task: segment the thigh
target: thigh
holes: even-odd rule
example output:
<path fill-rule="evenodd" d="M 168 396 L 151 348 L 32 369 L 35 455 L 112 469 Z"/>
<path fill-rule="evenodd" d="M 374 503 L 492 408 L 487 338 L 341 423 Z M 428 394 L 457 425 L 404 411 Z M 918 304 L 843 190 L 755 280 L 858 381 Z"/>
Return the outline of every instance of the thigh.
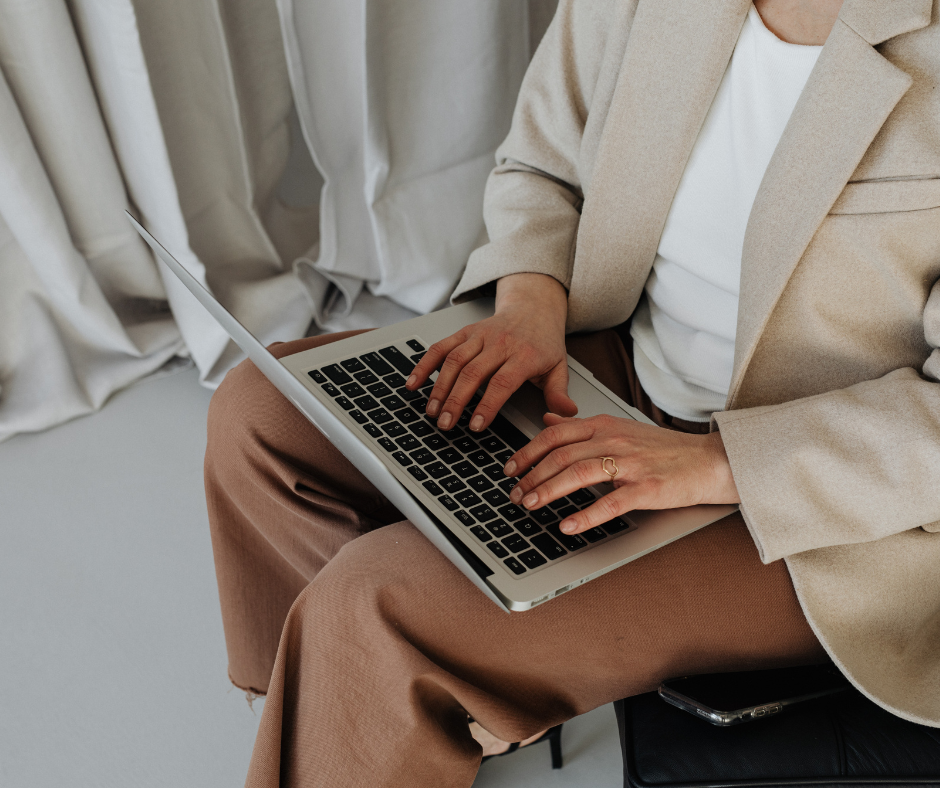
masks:
<path fill-rule="evenodd" d="M 380 630 L 392 628 L 395 640 L 421 652 L 402 661 L 388 644 L 372 659 L 393 660 L 399 675 L 412 663 L 424 682 L 433 674 L 434 685 L 445 688 L 486 729 L 507 740 L 515 740 L 613 700 L 654 689 L 663 679 L 690 673 L 762 668 L 822 661 L 826 656 L 803 616 L 784 563 L 762 565 L 743 520 L 737 514 L 664 547 L 528 612 L 507 614 L 499 610 L 408 524 L 394 525 L 365 536 L 344 548 L 315 584 L 318 609 L 342 610 L 340 620 L 370 621 L 362 634 L 366 641 L 382 642 Z"/>

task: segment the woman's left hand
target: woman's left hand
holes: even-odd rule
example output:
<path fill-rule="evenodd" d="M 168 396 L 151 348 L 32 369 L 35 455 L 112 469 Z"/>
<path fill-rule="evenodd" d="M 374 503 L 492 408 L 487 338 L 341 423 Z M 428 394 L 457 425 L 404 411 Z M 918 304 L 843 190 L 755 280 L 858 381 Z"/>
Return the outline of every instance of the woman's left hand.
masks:
<path fill-rule="evenodd" d="M 505 471 L 508 476 L 516 476 L 531 468 L 509 495 L 512 501 L 533 510 L 584 487 L 612 480 L 616 489 L 587 508 L 563 521 L 560 530 L 570 534 L 579 533 L 633 510 L 677 508 L 705 503 L 728 504 L 740 502 L 720 433 L 693 435 L 645 424 L 629 419 L 603 415 L 584 419 L 562 417 L 549 413 L 545 418 L 547 428 L 508 460 Z M 601 461 L 603 457 L 613 458 L 613 463 Z M 613 478 L 603 469 L 612 471 L 617 468 Z"/>

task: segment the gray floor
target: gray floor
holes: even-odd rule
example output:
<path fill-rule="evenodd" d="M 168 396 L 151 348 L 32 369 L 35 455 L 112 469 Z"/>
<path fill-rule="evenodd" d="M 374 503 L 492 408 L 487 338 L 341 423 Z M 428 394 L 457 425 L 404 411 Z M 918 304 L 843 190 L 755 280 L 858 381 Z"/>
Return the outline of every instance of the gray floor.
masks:
<path fill-rule="evenodd" d="M 242 786 L 262 704 L 250 710 L 242 695 L 229 687 L 201 482 L 205 416 L 210 393 L 197 385 L 195 371 L 190 370 L 141 383 L 114 397 L 101 412 L 41 434 L 20 436 L 0 445 L 0 674 L 4 683 L 0 700 L 0 785 L 4 788 L 57 788 L 165 786 L 231 787 Z M 571 722 L 565 728 L 566 767 L 553 774 L 546 745 L 483 765 L 476 786 L 620 786 L 620 758 L 612 709 L 606 707 Z"/>

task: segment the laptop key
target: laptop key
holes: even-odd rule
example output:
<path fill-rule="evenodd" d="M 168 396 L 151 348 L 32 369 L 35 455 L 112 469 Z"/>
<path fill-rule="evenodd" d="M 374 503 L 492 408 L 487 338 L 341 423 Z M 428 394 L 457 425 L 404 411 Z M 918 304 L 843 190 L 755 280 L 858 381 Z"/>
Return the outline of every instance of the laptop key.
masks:
<path fill-rule="evenodd" d="M 425 466 L 425 470 L 433 479 L 439 479 L 447 475 L 451 472 L 443 463 L 437 462 L 433 462 Z"/>
<path fill-rule="evenodd" d="M 337 364 L 331 364 L 322 368 L 322 372 L 336 385 L 342 385 L 351 382 L 352 379 L 348 373 L 341 367 Z"/>
<path fill-rule="evenodd" d="M 387 438 L 382 437 L 378 441 L 378 442 L 382 448 L 389 452 L 395 451 L 396 449 L 395 445 Z"/>
<path fill-rule="evenodd" d="M 468 437 L 463 437 L 452 441 L 452 445 L 457 449 L 465 454 L 474 451 L 479 448 L 477 443 Z"/>
<path fill-rule="evenodd" d="M 452 464 L 460 461 L 464 458 L 459 452 L 452 448 L 447 448 L 438 452 L 438 456 L 445 462 Z"/>
<path fill-rule="evenodd" d="M 357 358 L 353 357 L 344 361 L 340 362 L 342 367 L 348 372 L 353 373 L 364 370 L 365 368 L 361 361 Z"/>
<path fill-rule="evenodd" d="M 468 428 L 471 419 L 472 413 L 469 407 L 468 409 L 464 410 L 457 422 L 458 426 L 464 428 Z"/>
<path fill-rule="evenodd" d="M 417 481 L 422 481 L 428 478 L 422 469 L 418 466 L 412 466 L 408 467 L 408 471 Z"/>
<path fill-rule="evenodd" d="M 436 458 L 431 452 L 424 448 L 421 448 L 416 451 L 412 451 L 410 455 L 414 460 L 420 464 L 424 465 L 435 460 Z"/>
<path fill-rule="evenodd" d="M 420 444 L 414 436 L 406 433 L 401 437 L 397 438 L 395 442 L 400 448 L 406 451 L 411 451 L 420 447 Z"/>
<path fill-rule="evenodd" d="M 414 339 L 409 339 L 406 343 L 413 351 L 418 352 L 424 352 L 425 348 L 418 340 Z"/>
<path fill-rule="evenodd" d="M 613 535 L 629 529 L 630 525 L 620 518 L 619 517 L 605 523 L 601 526 L 608 534 Z"/>
<path fill-rule="evenodd" d="M 588 544 L 579 534 L 571 535 L 561 532 L 558 523 L 547 526 L 545 530 L 549 533 L 571 552 L 584 547 Z"/>
<path fill-rule="evenodd" d="M 480 541 L 484 543 L 489 541 L 494 537 L 484 529 L 480 526 L 474 526 L 469 529 L 472 534 Z"/>
<path fill-rule="evenodd" d="M 515 575 L 520 575 L 526 572 L 526 568 L 514 558 L 511 557 L 504 560 L 503 562 Z"/>
<path fill-rule="evenodd" d="M 455 499 L 463 506 L 467 508 L 478 505 L 482 503 L 481 499 L 473 492 L 470 490 L 464 490 L 454 494 Z"/>
<path fill-rule="evenodd" d="M 364 414 L 358 410 L 354 410 L 349 413 L 350 417 L 354 419 L 357 423 L 361 424 L 365 424 L 368 420 Z"/>
<path fill-rule="evenodd" d="M 450 476 L 441 480 L 440 483 L 442 487 L 452 494 L 457 492 L 466 488 L 465 483 L 456 476 Z"/>
<path fill-rule="evenodd" d="M 423 440 L 424 445 L 433 450 L 438 450 L 447 447 L 447 442 L 440 434 L 432 434 Z"/>
<path fill-rule="evenodd" d="M 459 505 L 448 495 L 443 495 L 438 498 L 438 500 L 444 507 L 450 511 L 453 511 L 457 509 Z"/>
<path fill-rule="evenodd" d="M 513 529 L 507 524 L 497 520 L 486 524 L 486 529 L 495 537 L 499 538 L 514 534 Z"/>
<path fill-rule="evenodd" d="M 501 441 L 494 437 L 481 438 L 479 442 L 481 447 L 488 452 L 494 453 L 505 450 L 506 446 Z"/>
<path fill-rule="evenodd" d="M 340 396 L 335 400 L 337 404 L 345 410 L 349 411 L 354 409 L 354 405 L 344 396 Z"/>
<path fill-rule="evenodd" d="M 340 387 L 341 392 L 350 398 L 353 399 L 366 395 L 366 391 L 356 382 L 351 382 Z"/>
<path fill-rule="evenodd" d="M 435 496 L 439 496 L 443 494 L 443 490 L 433 481 L 429 480 L 424 482 L 423 483 L 423 487 L 431 494 Z"/>
<path fill-rule="evenodd" d="M 477 470 L 472 464 L 466 461 L 456 463 L 452 467 L 453 471 L 463 478 L 467 478 L 476 474 Z"/>
<path fill-rule="evenodd" d="M 326 378 L 321 371 L 317 370 L 312 370 L 307 373 L 316 383 L 321 384 L 327 382 Z"/>
<path fill-rule="evenodd" d="M 526 514 L 525 509 L 510 503 L 499 508 L 498 510 L 501 516 L 507 520 L 514 521 L 525 518 Z"/>
<path fill-rule="evenodd" d="M 570 501 L 567 498 L 563 497 L 547 504 L 553 510 L 557 511 L 565 507 L 570 505 Z"/>
<path fill-rule="evenodd" d="M 594 543 L 606 538 L 607 534 L 598 526 L 596 526 L 581 533 L 580 535 L 590 543 Z"/>
<path fill-rule="evenodd" d="M 509 446 L 513 451 L 517 451 L 529 443 L 529 438 L 503 416 L 498 413 L 488 428 Z"/>
<path fill-rule="evenodd" d="M 478 492 L 483 493 L 488 490 L 492 490 L 493 486 L 491 481 L 482 475 L 471 477 L 467 482 L 470 487 Z"/>
<path fill-rule="evenodd" d="M 487 548 L 493 552 L 498 558 L 505 558 L 509 556 L 509 551 L 499 543 L 495 541 L 487 544 Z"/>
<path fill-rule="evenodd" d="M 465 526 L 472 526 L 475 522 L 472 516 L 466 512 L 458 510 L 453 512 L 454 516 Z"/>
<path fill-rule="evenodd" d="M 528 515 L 534 519 L 542 525 L 545 526 L 558 522 L 558 518 L 556 514 L 546 507 L 543 507 L 539 509 L 531 512 Z"/>
<path fill-rule="evenodd" d="M 321 387 L 328 395 L 334 398 L 340 396 L 340 392 L 335 386 L 330 383 L 324 383 Z"/>
<path fill-rule="evenodd" d="M 375 374 L 382 376 L 390 374 L 394 371 L 387 361 L 381 357 L 378 353 L 374 352 L 363 354 L 360 358 Z"/>
<path fill-rule="evenodd" d="M 481 472 L 490 479 L 496 482 L 500 482 L 506 478 L 502 470 L 502 466 L 495 464 L 482 469 Z"/>
<path fill-rule="evenodd" d="M 413 434 L 419 437 L 424 437 L 428 435 L 433 434 L 434 430 L 430 425 L 422 421 L 417 421 L 409 425 L 409 428 Z"/>
<path fill-rule="evenodd" d="M 415 364 L 397 348 L 393 346 L 389 346 L 380 350 L 379 353 L 387 360 L 403 375 L 410 375 L 414 368 Z"/>
<path fill-rule="evenodd" d="M 514 525 L 517 531 L 519 531 L 523 536 L 530 537 L 542 531 L 541 527 L 531 519 L 526 519 L 519 522 L 515 522 Z"/>
<path fill-rule="evenodd" d="M 381 400 L 381 404 L 389 410 L 397 410 L 405 407 L 405 402 L 396 395 L 392 394 L 391 396 L 386 397 Z"/>
<path fill-rule="evenodd" d="M 513 455 L 515 452 L 508 450 L 496 453 L 494 457 L 497 462 L 504 466 Z"/>
<path fill-rule="evenodd" d="M 513 553 L 518 553 L 530 547 L 529 543 L 519 535 L 514 533 L 508 537 L 501 540 L 502 544 L 506 547 Z"/>
<path fill-rule="evenodd" d="M 485 501 L 492 506 L 499 507 L 510 503 L 509 498 L 500 490 L 494 488 L 483 493 L 482 496 Z M 524 516 L 524 514 L 520 512 L 519 517 Z"/>
<path fill-rule="evenodd" d="M 412 459 L 402 451 L 396 451 L 391 454 L 396 460 L 400 464 L 403 466 L 407 466 L 412 464 Z"/>
<path fill-rule="evenodd" d="M 533 549 L 518 555 L 517 558 L 530 569 L 534 569 L 544 565 L 547 563 L 546 559 L 537 551 Z"/>
<path fill-rule="evenodd" d="M 405 409 L 396 412 L 395 415 L 402 423 L 408 424 L 416 421 L 420 418 L 413 411 Z"/>
<path fill-rule="evenodd" d="M 392 390 L 383 382 L 377 382 L 367 387 L 368 392 L 377 398 L 383 398 L 392 394 Z"/>
<path fill-rule="evenodd" d="M 394 373 L 383 378 L 386 384 L 391 388 L 396 389 L 404 386 L 406 380 L 401 375 Z"/>
<path fill-rule="evenodd" d="M 471 514 L 478 520 L 481 522 L 486 522 L 497 517 L 497 514 L 489 507 L 485 505 L 479 505 L 470 510 Z"/>
<path fill-rule="evenodd" d="M 426 354 L 422 352 L 423 353 L 418 353 L 414 354 L 409 357 L 411 361 L 416 366 L 424 356 Z"/>
<path fill-rule="evenodd" d="M 575 504 L 582 507 L 593 502 L 595 499 L 595 495 L 586 489 L 576 490 L 567 497 Z"/>
<path fill-rule="evenodd" d="M 385 424 L 383 428 L 385 434 L 393 438 L 396 438 L 408 433 L 402 425 L 397 422 L 392 421 Z"/>
<path fill-rule="evenodd" d="M 483 467 L 491 464 L 493 461 L 489 454 L 482 450 L 478 450 L 470 453 L 467 455 L 469 460 L 479 467 Z"/>
<path fill-rule="evenodd" d="M 364 370 L 364 371 L 356 373 L 352 376 L 361 384 L 367 386 L 378 381 L 378 378 L 375 374 L 368 370 Z"/>
<path fill-rule="evenodd" d="M 380 438 L 382 434 L 381 430 L 375 425 L 371 423 L 365 423 L 364 428 L 368 434 L 374 438 Z"/>
<path fill-rule="evenodd" d="M 540 533 L 530 538 L 530 541 L 547 559 L 554 560 L 567 555 L 567 551 L 547 533 Z"/>
<path fill-rule="evenodd" d="M 385 410 L 380 408 L 373 411 L 368 414 L 369 418 L 374 422 L 378 424 L 382 424 L 392 419 L 392 415 Z"/>
<path fill-rule="evenodd" d="M 402 387 L 395 390 L 395 393 L 404 400 L 410 402 L 421 398 L 421 394 L 416 391 L 410 391 L 407 389 Z"/>
<path fill-rule="evenodd" d="M 503 481 L 499 482 L 498 486 L 508 495 L 517 484 L 518 480 L 514 478 L 504 478 Z"/>
<path fill-rule="evenodd" d="M 379 403 L 372 397 L 368 395 L 359 397 L 355 401 L 356 407 L 363 411 L 369 411 L 379 407 Z"/>
<path fill-rule="evenodd" d="M 557 514 L 560 519 L 564 519 L 578 513 L 581 510 L 577 507 L 573 506 L 568 506 L 557 511 Z"/>

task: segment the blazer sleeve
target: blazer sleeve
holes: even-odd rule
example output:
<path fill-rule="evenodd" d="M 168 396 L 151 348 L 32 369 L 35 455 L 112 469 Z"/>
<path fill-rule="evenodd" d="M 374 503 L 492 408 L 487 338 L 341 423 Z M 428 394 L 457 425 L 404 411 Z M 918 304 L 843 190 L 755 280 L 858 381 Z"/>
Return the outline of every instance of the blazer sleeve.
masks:
<path fill-rule="evenodd" d="M 904 367 L 879 378 L 846 388 L 782 404 L 716 413 L 713 418 L 721 433 L 741 500 L 741 511 L 765 563 L 815 548 L 871 541 L 919 527 L 936 533 L 940 526 L 940 282 L 934 283 L 924 311 L 925 337 L 932 351 L 920 371 Z"/>
<path fill-rule="evenodd" d="M 602 59 L 597 53 L 604 48 L 614 3 L 597 0 L 561 0 L 557 11 L 530 64 L 520 91 L 509 135 L 496 152 L 497 165 L 488 178 L 484 199 L 484 216 L 489 242 L 473 252 L 452 298 L 454 304 L 492 293 L 496 280 L 512 273 L 535 272 L 552 276 L 569 288 L 583 193 L 578 164 L 584 130 Z"/>

